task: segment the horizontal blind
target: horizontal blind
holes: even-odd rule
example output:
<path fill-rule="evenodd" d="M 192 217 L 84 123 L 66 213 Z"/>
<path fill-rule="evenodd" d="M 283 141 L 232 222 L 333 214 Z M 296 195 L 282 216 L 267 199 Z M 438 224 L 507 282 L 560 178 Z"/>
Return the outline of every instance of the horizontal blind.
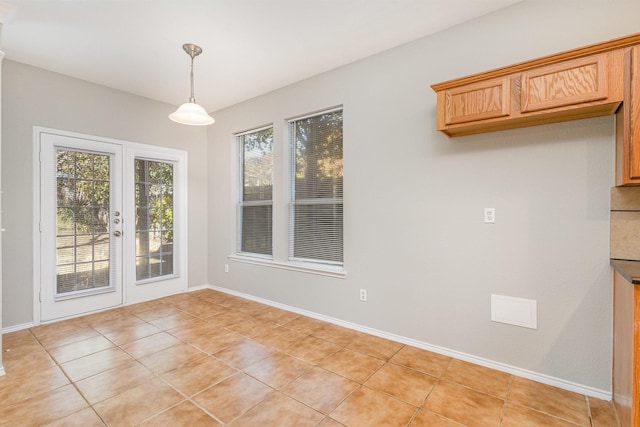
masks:
<path fill-rule="evenodd" d="M 291 170 L 289 175 L 291 194 L 289 206 L 289 260 L 315 262 L 343 265 L 343 114 L 341 109 L 292 120 L 289 122 L 292 143 Z"/>
<path fill-rule="evenodd" d="M 252 132 L 246 132 L 237 136 L 241 149 L 241 192 L 238 212 L 239 218 L 239 240 L 238 245 L 240 252 L 265 255 L 272 255 L 272 213 L 273 173 L 273 127 L 259 129 Z"/>

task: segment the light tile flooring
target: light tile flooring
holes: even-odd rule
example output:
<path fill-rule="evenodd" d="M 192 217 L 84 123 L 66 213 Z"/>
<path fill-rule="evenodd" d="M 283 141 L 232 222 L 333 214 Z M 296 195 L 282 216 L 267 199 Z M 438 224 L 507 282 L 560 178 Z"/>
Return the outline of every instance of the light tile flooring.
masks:
<path fill-rule="evenodd" d="M 7 375 L 0 378 L 0 425 L 5 426 L 217 426 L 221 425 L 242 426 L 491 426 L 514 427 L 541 426 L 617 426 L 611 403 L 559 389 L 289 312 L 211 290 L 202 290 L 7 334 L 3 337 L 4 363 Z"/>

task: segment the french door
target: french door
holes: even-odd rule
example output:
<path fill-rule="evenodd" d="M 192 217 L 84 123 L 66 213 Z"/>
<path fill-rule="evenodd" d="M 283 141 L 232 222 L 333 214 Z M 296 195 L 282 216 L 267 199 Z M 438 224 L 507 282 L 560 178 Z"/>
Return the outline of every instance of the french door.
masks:
<path fill-rule="evenodd" d="M 50 134 L 42 134 L 40 155 L 41 167 L 41 283 L 40 296 L 42 321 L 51 320 L 119 305 L 123 303 L 122 268 L 123 240 L 122 235 L 123 214 L 122 193 L 122 146 L 103 142 Z"/>
<path fill-rule="evenodd" d="M 168 295 L 186 289 L 186 257 L 183 232 L 186 213 L 183 176 L 185 159 L 182 154 L 155 147 L 70 134 L 43 132 L 38 133 L 40 155 L 39 280 L 38 300 L 40 321 L 49 321 Z"/>

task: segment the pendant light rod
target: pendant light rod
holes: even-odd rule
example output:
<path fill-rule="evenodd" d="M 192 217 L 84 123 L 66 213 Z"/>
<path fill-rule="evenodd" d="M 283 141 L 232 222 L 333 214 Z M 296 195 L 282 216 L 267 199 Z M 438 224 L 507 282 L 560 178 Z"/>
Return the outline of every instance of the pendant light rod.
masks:
<path fill-rule="evenodd" d="M 195 103 L 194 90 L 194 58 L 202 53 L 202 50 L 198 45 L 188 43 L 183 45 L 183 49 L 191 58 L 190 81 L 191 95 L 188 102 Z"/>

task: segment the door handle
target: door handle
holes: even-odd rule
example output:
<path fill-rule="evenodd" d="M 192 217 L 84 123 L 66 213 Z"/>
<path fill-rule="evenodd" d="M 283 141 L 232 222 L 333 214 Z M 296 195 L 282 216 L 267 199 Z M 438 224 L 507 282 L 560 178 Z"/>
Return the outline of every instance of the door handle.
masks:
<path fill-rule="evenodd" d="M 122 234 L 122 232 L 118 230 L 117 230 L 113 232 L 113 235 L 116 237 L 120 237 Z"/>

